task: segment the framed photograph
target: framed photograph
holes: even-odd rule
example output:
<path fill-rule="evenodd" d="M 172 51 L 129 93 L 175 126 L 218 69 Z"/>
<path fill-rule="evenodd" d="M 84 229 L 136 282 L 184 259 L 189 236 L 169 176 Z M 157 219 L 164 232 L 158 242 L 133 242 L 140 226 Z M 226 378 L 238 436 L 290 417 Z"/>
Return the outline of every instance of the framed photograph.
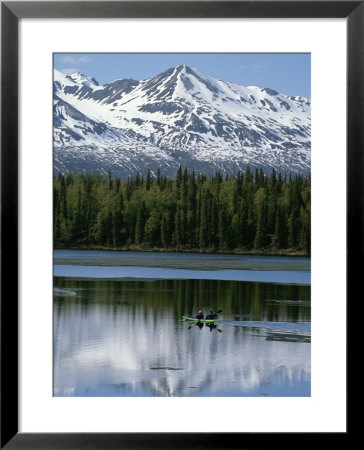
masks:
<path fill-rule="evenodd" d="M 348 299 L 356 292 L 363 267 L 352 254 L 362 250 L 362 186 L 363 2 L 186 1 L 82 2 L 11 2 L 1 3 L 1 196 L 1 446 L 5 448 L 179 448 L 196 447 L 237 448 L 262 447 L 277 440 L 291 446 L 298 439 L 348 439 L 348 398 L 347 379 Z"/>

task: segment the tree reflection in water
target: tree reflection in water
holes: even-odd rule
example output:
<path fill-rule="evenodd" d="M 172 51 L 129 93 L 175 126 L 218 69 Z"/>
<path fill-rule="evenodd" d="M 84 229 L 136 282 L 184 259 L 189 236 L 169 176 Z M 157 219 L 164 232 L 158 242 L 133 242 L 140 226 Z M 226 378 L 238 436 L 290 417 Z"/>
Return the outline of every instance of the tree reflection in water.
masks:
<path fill-rule="evenodd" d="M 54 285 L 54 396 L 254 396 L 267 395 L 290 396 L 310 396 L 310 286 L 268 284 L 207 280 L 150 280 L 146 281 L 94 280 L 80 280 L 55 277 Z M 186 324 L 180 319 L 189 310 L 194 310 L 197 305 L 206 310 L 223 308 L 224 312 L 218 324 Z"/>

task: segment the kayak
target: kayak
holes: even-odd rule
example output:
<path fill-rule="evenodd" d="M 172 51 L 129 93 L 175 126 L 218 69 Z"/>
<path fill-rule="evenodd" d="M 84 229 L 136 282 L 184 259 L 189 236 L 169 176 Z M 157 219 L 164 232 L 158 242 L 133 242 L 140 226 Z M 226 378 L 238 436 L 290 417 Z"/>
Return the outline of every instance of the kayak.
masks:
<path fill-rule="evenodd" d="M 185 316 L 183 316 L 183 321 L 190 322 L 208 323 L 214 323 L 219 321 L 219 319 L 198 319 Z"/>

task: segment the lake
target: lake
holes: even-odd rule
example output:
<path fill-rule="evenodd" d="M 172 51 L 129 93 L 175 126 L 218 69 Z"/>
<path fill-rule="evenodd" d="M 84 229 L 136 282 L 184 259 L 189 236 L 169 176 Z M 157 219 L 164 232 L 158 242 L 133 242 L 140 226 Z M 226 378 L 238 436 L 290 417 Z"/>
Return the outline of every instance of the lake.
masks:
<path fill-rule="evenodd" d="M 311 315 L 310 258 L 194 254 L 78 251 L 59 250 L 54 252 L 54 396 L 311 396 Z M 202 308 L 207 313 L 211 308 L 222 311 L 217 324 L 212 326 L 183 322 L 181 317 Z"/>

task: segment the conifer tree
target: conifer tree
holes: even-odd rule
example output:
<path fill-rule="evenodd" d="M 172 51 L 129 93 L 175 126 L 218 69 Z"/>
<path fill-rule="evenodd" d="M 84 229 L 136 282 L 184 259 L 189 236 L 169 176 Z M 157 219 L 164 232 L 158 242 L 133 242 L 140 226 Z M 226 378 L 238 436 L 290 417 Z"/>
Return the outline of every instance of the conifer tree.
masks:
<path fill-rule="evenodd" d="M 266 233 L 266 207 L 265 192 L 263 187 L 258 189 L 255 195 L 255 199 L 257 214 L 257 218 L 256 233 L 254 243 L 254 249 L 261 249 L 265 245 Z"/>
<path fill-rule="evenodd" d="M 144 234 L 144 205 L 141 203 L 139 203 L 137 209 L 136 221 L 135 230 L 135 242 L 138 246 L 139 245 L 143 242 Z"/>
<path fill-rule="evenodd" d="M 207 213 L 207 198 L 206 193 L 204 190 L 201 194 L 201 207 L 200 218 L 199 239 L 199 248 L 202 250 L 206 249 L 208 241 L 207 236 L 208 232 Z"/>
<path fill-rule="evenodd" d="M 149 168 L 147 172 L 146 183 L 146 190 L 149 191 L 151 187 L 152 181 L 151 172 Z"/>
<path fill-rule="evenodd" d="M 161 243 L 163 248 L 169 248 L 170 244 L 169 233 L 168 221 L 168 217 L 166 213 L 164 213 L 162 214 L 161 225 Z"/>

